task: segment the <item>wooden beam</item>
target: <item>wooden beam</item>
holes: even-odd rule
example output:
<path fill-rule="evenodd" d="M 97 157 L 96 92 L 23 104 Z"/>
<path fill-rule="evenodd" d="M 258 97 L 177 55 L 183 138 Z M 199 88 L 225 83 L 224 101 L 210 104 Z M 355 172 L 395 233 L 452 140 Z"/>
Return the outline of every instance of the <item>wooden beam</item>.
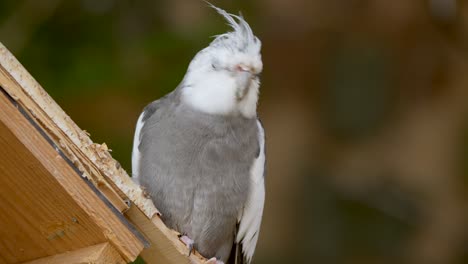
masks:
<path fill-rule="evenodd" d="M 24 111 L 2 92 L 0 92 L 0 145 L 2 149 L 0 153 L 0 170 L 3 174 L 0 178 L 0 194 L 2 202 L 0 206 L 0 255 L 9 257 L 11 263 L 52 255 L 68 250 L 72 250 L 102 242 L 109 241 L 127 261 L 133 261 L 143 249 L 143 244 L 120 217 L 110 204 L 106 204 L 106 200 L 99 197 L 99 193 L 94 192 L 90 185 L 78 174 L 73 165 L 66 160 L 47 137 Z"/>
<path fill-rule="evenodd" d="M 145 249 L 142 255 L 147 263 L 158 263 L 164 258 L 164 263 L 186 263 L 190 261 L 194 263 L 203 263 L 204 259 L 197 253 L 187 257 L 187 251 L 185 247 L 179 240 L 175 232 L 165 226 L 157 214 L 158 212 L 151 200 L 146 198 L 141 190 L 131 179 L 128 175 L 111 156 L 105 144 L 94 144 L 87 133 L 79 128 L 65 113 L 4 46 L 0 42 L 0 84 L 18 105 L 22 107 L 50 138 L 62 152 L 66 156 L 72 161 L 84 177 L 88 178 L 108 199 L 113 205 L 121 211 L 125 211 L 129 207 L 123 204 L 123 199 L 130 199 L 132 206 L 125 216 L 130 219 L 152 244 L 149 248 Z"/>
<path fill-rule="evenodd" d="M 0 84 L 9 95 L 30 114 L 35 121 L 40 126 L 75 165 L 81 172 L 83 176 L 88 178 L 121 212 L 129 208 L 122 199 L 129 198 L 150 218 L 158 212 L 150 199 L 146 199 L 142 194 L 142 190 L 132 181 L 128 175 L 112 157 L 105 144 L 96 144 L 90 138 L 88 133 L 80 129 L 73 121 L 49 95 L 8 50 L 0 42 Z"/>
<path fill-rule="evenodd" d="M 0 92 L 0 150 L 0 201 L 0 244 L 0 254 L 6 263 L 16 263 L 87 246 L 106 241 L 103 233 L 82 208 L 75 202 L 58 182 L 52 177 L 47 169 L 13 133 L 5 123 L 5 119 L 9 119 L 8 123 L 15 123 L 20 126 L 27 125 L 27 121 L 4 95 Z M 42 138 L 32 127 L 32 133 L 28 133 L 28 128 L 23 132 L 25 137 L 30 137 L 30 142 Z M 53 156 L 48 155 L 43 158 L 61 159 L 56 152 Z M 46 148 L 51 148 L 49 144 Z"/>
<path fill-rule="evenodd" d="M 48 257 L 27 262 L 22 264 L 65 264 L 63 263 L 72 264 L 124 264 L 125 262 L 121 257 L 117 251 L 108 243 L 100 244 L 84 248 L 74 251 L 64 253 Z"/>
<path fill-rule="evenodd" d="M 15 76 L 18 74 L 26 80 L 30 78 L 34 81 L 26 71 L 6 49 L 2 50 L 2 46 L 0 42 L 0 84 L 6 92 L 20 105 L 24 108 L 42 129 L 56 144 L 68 157 L 82 173 L 84 177 L 90 179 L 113 204 L 117 208 L 121 211 L 128 209 L 128 207 L 113 188 L 109 188 L 109 183 L 106 182 L 100 172 L 95 168 L 93 164 L 82 160 L 75 156 L 80 153 L 80 149 L 69 143 L 70 139 L 66 137 L 62 131 L 57 129 L 50 117 L 44 115 L 44 110 L 39 107 L 34 99 L 29 98 L 23 85 L 33 85 L 29 83 L 20 84 Z M 50 111 L 55 107 L 53 101 L 44 90 L 35 92 L 41 92 L 42 96 L 39 101 L 43 103 L 45 108 Z M 70 133 L 80 136 L 79 132 L 86 136 L 85 131 L 73 131 Z M 62 111 L 62 115 L 63 119 L 72 120 Z M 54 114 L 58 116 L 60 112 L 58 111 L 48 114 Z M 49 102 L 49 107 L 44 105 Z"/>
<path fill-rule="evenodd" d="M 201 256 L 197 251 L 188 256 L 188 249 L 178 238 L 178 233 L 166 227 L 158 215 L 155 215 L 151 220 L 141 211 L 137 207 L 133 206 L 129 210 L 125 212 L 126 217 L 145 235 L 152 245 L 142 251 L 141 256 L 147 263 L 165 263 L 198 264 L 205 263 L 206 259 Z"/>

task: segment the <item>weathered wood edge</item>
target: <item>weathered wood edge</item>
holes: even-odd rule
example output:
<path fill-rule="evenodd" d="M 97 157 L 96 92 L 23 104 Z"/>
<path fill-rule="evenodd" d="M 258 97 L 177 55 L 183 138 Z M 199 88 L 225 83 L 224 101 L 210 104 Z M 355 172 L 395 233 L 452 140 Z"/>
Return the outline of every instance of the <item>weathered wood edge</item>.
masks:
<path fill-rule="evenodd" d="M 141 236 L 121 214 L 102 195 L 88 180 L 81 177 L 81 173 L 77 171 L 75 166 L 63 155 L 57 147 L 19 104 L 10 97 L 6 96 L 3 92 L 0 98 L 0 103 L 4 112 L 1 122 L 11 133 L 41 164 L 48 173 L 49 177 L 55 180 L 63 189 L 97 226 L 100 230 L 105 238 L 116 248 L 125 260 L 132 261 L 140 254 L 144 247 L 144 240 L 140 239 Z"/>
<path fill-rule="evenodd" d="M 159 217 L 159 213 L 151 200 L 145 197 L 140 187 L 135 184 L 110 154 L 106 144 L 97 144 L 92 142 L 87 132 L 80 129 L 74 122 L 56 103 L 39 84 L 7 49 L 0 41 L 0 83 L 5 91 L 19 104 L 25 108 L 29 113 L 44 129 L 79 170 L 83 176 L 89 179 L 107 197 L 112 202 L 117 199 L 111 197 L 117 192 L 123 200 L 127 198 L 138 208 L 132 207 L 125 214 L 130 221 L 134 223 L 152 244 L 141 253 L 147 263 L 154 263 L 159 262 L 163 259 L 169 263 L 203 263 L 207 260 L 196 252 L 188 256 L 187 249 L 178 238 L 176 232 L 166 227 Z M 155 232 L 160 235 L 154 237 Z"/>
<path fill-rule="evenodd" d="M 157 210 L 154 206 L 150 199 L 146 199 L 142 194 L 142 190 L 132 181 L 128 175 L 112 157 L 109 152 L 107 146 L 93 143 L 87 133 L 79 128 L 74 122 L 47 93 L 7 49 L 0 42 L 0 69 L 11 83 L 2 86 L 6 92 L 20 104 L 27 109 L 38 122 L 45 127 L 52 137 L 86 177 L 93 181 L 97 186 L 102 185 L 107 186 L 103 189 L 115 191 L 112 185 L 114 185 L 150 218 L 157 214 Z M 19 85 L 10 85 L 15 82 Z M 111 180 L 107 181 L 103 176 Z"/>
<path fill-rule="evenodd" d="M 137 207 L 132 207 L 127 211 L 125 213 L 126 217 L 135 225 L 139 227 L 141 232 L 144 233 L 151 244 L 151 247 L 144 249 L 141 254 L 142 258 L 148 263 L 167 263 L 196 264 L 203 263 L 207 260 L 197 252 L 192 252 L 189 257 L 189 253 L 188 248 L 183 243 L 178 240 L 178 234 L 177 232 L 166 227 L 159 216 L 155 215 L 152 219 L 147 218 Z"/>

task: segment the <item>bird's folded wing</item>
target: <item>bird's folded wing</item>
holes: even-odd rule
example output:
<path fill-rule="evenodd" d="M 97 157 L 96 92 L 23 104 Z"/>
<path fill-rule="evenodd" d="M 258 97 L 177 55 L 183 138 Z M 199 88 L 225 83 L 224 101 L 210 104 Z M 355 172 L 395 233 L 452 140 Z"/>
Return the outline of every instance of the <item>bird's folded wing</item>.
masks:
<path fill-rule="evenodd" d="M 156 111 L 160 106 L 163 100 L 156 100 L 145 107 L 144 111 L 140 115 L 137 122 L 135 131 L 134 138 L 132 153 L 132 178 L 135 183 L 140 184 L 139 180 L 139 176 L 141 157 L 141 153 L 139 147 L 141 142 L 142 136 L 142 130 L 147 119 L 149 119 Z"/>
<path fill-rule="evenodd" d="M 251 186 L 248 198 L 244 209 L 239 218 L 239 227 L 236 239 L 236 243 L 241 246 L 243 258 L 245 263 L 250 263 L 251 260 L 254 253 L 259 233 L 263 211 L 265 196 L 264 174 L 265 166 L 265 143 L 264 130 L 259 120 L 257 121 L 258 129 L 258 134 L 260 149 L 259 155 L 254 161 L 250 171 Z"/>

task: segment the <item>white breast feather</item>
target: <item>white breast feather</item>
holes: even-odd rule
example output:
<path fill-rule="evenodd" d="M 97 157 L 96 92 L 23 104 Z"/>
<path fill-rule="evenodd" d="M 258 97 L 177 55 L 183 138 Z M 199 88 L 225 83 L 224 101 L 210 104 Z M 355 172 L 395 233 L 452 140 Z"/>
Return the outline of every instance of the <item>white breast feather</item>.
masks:
<path fill-rule="evenodd" d="M 141 155 L 139 150 L 138 147 L 140 143 L 140 138 L 141 130 L 144 124 L 142 120 L 144 115 L 144 111 L 139 117 L 136 127 L 134 138 L 132 153 L 132 177 L 133 181 L 139 184 L 139 177 L 138 177 L 140 161 L 141 159 Z"/>
<path fill-rule="evenodd" d="M 265 157 L 264 138 L 264 131 L 259 121 L 257 122 L 259 133 L 258 137 L 260 146 L 260 152 L 259 157 L 255 159 L 250 171 L 251 188 L 246 205 L 240 216 L 239 222 L 239 228 L 236 239 L 237 243 L 242 243 L 243 253 L 249 264 L 254 253 L 259 233 L 263 211 L 265 197 L 264 174 Z"/>

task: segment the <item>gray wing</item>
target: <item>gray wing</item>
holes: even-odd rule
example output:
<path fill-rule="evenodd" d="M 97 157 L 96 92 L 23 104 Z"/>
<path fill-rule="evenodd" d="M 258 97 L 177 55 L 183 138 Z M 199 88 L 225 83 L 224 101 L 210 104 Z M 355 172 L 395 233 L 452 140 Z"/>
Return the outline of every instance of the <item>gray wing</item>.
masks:
<path fill-rule="evenodd" d="M 257 121 L 258 129 L 258 140 L 260 147 L 260 151 L 258 156 L 254 161 L 250 171 L 250 191 L 244 209 L 239 217 L 239 222 L 237 231 L 235 249 L 233 253 L 237 264 L 250 263 L 253 256 L 258 238 L 262 217 L 265 198 L 264 172 L 265 170 L 265 141 L 264 130 L 259 120 Z"/>
<path fill-rule="evenodd" d="M 184 153 L 181 153 L 177 145 L 184 145 L 191 139 L 186 136 L 170 136 L 178 132 L 174 125 L 174 120 L 173 116 L 178 104 L 176 94 L 173 92 L 147 105 L 139 118 L 135 134 L 132 158 L 132 172 L 134 181 L 142 187 L 151 198 L 161 214 L 164 222 L 169 227 L 179 231 L 183 230 L 181 224 L 185 218 L 184 213 L 188 211 L 188 203 L 184 202 L 189 199 L 191 194 L 188 190 L 194 186 L 186 180 L 184 185 L 181 181 L 184 170 L 187 166 L 184 163 L 187 159 L 183 157 Z"/>
<path fill-rule="evenodd" d="M 154 101 L 145 107 L 143 111 L 140 115 L 137 122 L 134 137 L 132 152 L 132 178 L 135 183 L 140 184 L 139 172 L 140 170 L 141 155 L 139 147 L 141 142 L 142 132 L 144 125 L 148 118 L 154 114 L 160 106 L 161 102 L 164 98 L 164 97 L 159 100 Z"/>

